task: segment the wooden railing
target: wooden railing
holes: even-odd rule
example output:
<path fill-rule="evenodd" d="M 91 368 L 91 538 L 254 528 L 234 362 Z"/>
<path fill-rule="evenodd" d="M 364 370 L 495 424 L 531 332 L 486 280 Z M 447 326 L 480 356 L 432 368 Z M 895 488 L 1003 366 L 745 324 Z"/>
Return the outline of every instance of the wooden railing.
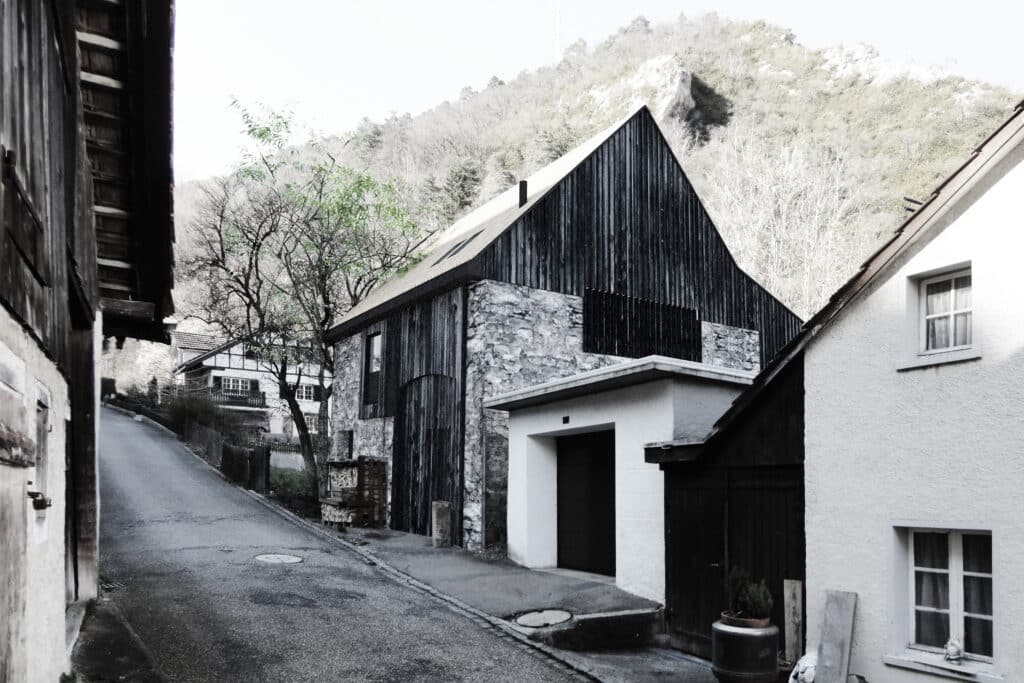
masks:
<path fill-rule="evenodd" d="M 212 387 L 175 387 L 173 391 L 179 395 L 198 396 L 204 397 L 216 403 L 228 406 L 263 408 L 267 407 L 266 392 L 228 392 Z"/>

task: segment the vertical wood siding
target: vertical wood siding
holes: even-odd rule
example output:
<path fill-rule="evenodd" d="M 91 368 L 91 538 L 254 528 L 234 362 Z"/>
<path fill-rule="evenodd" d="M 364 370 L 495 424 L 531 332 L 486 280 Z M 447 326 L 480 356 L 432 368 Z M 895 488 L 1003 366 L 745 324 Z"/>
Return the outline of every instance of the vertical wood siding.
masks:
<path fill-rule="evenodd" d="M 589 288 L 696 310 L 702 320 L 761 331 L 763 366 L 799 330 L 800 320 L 738 267 L 648 111 L 640 111 L 488 247 L 480 256 L 483 277 L 580 296 Z"/>
<path fill-rule="evenodd" d="M 803 361 L 796 358 L 729 428 L 710 441 L 697 463 L 665 464 L 666 530 L 666 601 L 669 629 L 685 649 L 700 656 L 710 656 L 710 623 L 727 605 L 724 580 L 732 566 L 746 569 L 755 580 L 765 578 L 775 601 L 771 619 L 780 629 L 780 643 L 785 642 L 783 590 L 785 579 L 805 581 L 803 396 Z"/>
<path fill-rule="evenodd" d="M 649 355 L 663 355 L 698 362 L 702 359 L 701 326 L 695 310 L 617 294 L 586 289 L 583 299 L 583 352 L 638 358 Z"/>
<path fill-rule="evenodd" d="M 95 264 L 87 166 L 83 141 L 80 136 L 81 114 L 77 84 L 77 66 L 71 9 L 61 4 L 23 0 L 0 0 L 0 145 L 2 176 L 0 180 L 0 300 L 33 334 L 62 370 L 68 368 L 71 319 L 68 313 L 69 302 L 75 303 L 81 324 L 87 324 L 95 307 Z"/>
<path fill-rule="evenodd" d="M 456 512 L 462 510 L 464 384 L 463 377 L 464 291 L 457 288 L 405 308 L 366 330 L 365 334 L 381 333 L 383 340 L 383 363 L 375 403 L 362 403 L 360 418 L 395 416 L 395 427 L 392 471 L 391 528 L 423 534 L 430 533 L 430 505 L 432 501 L 448 500 Z M 455 524 L 455 541 L 461 544 L 461 524 Z M 365 375 L 365 357 L 361 363 Z"/>

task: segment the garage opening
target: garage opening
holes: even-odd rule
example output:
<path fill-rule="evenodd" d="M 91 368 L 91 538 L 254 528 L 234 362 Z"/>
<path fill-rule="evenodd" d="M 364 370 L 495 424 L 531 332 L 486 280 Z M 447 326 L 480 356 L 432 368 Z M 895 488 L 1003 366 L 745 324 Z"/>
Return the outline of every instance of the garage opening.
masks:
<path fill-rule="evenodd" d="M 615 448 L 614 430 L 610 430 L 557 438 L 557 539 L 559 567 L 611 576 L 615 576 Z"/>

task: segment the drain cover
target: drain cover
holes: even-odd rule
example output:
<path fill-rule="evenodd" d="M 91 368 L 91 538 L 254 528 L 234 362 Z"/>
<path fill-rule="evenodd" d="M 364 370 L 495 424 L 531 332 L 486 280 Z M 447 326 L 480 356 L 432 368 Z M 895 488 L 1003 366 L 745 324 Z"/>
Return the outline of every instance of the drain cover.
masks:
<path fill-rule="evenodd" d="M 568 611 L 557 609 L 547 609 L 543 610 L 535 611 L 525 613 L 519 616 L 515 619 L 515 623 L 521 626 L 533 628 L 540 628 L 559 624 L 569 620 L 573 616 Z"/>
<path fill-rule="evenodd" d="M 255 557 L 254 559 L 260 562 L 271 564 L 286 564 L 299 563 L 303 561 L 302 557 L 286 554 L 262 554 Z"/>

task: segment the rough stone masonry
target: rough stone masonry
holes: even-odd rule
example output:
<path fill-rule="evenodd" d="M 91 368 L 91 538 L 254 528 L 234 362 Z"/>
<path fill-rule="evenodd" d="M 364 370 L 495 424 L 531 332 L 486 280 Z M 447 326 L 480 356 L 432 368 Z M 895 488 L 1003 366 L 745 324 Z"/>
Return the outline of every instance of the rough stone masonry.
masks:
<path fill-rule="evenodd" d="M 505 542 L 508 457 L 507 412 L 483 409 L 484 398 L 629 360 L 615 356 L 583 352 L 583 301 L 581 297 L 484 279 L 467 287 L 465 354 L 464 499 L 461 515 L 465 546 L 471 549 Z M 394 418 L 358 419 L 363 336 L 356 334 L 337 343 L 335 352 L 333 441 L 334 457 L 348 457 L 348 447 L 339 448 L 351 438 L 351 455 L 386 458 L 390 484 Z M 760 345 L 758 332 L 707 322 L 702 323 L 702 363 L 753 371 L 759 370 Z"/>

